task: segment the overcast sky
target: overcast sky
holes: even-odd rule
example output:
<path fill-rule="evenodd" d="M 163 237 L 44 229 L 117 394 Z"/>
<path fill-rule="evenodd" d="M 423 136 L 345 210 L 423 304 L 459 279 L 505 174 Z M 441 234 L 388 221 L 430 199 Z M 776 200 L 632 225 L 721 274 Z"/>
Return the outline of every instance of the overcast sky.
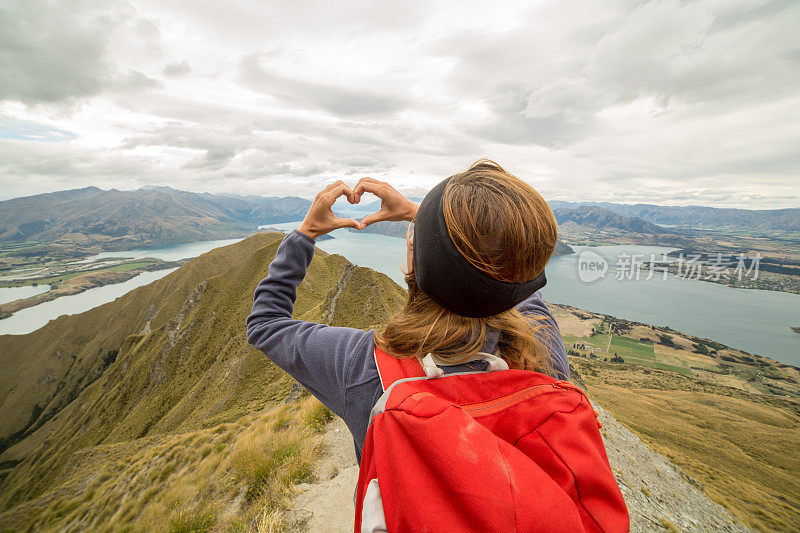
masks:
<path fill-rule="evenodd" d="M 160 184 L 193 191 L 310 196 L 322 185 L 339 178 L 354 183 L 361 175 L 384 179 L 415 195 L 481 157 L 490 157 L 535 186 L 548 200 L 593 200 L 765 208 L 800 206 L 800 4 L 796 1 L 721 0 L 679 1 L 562 0 L 546 2 L 332 2 L 240 0 L 0 0 L 0 199 L 92 185 L 125 189 Z"/>

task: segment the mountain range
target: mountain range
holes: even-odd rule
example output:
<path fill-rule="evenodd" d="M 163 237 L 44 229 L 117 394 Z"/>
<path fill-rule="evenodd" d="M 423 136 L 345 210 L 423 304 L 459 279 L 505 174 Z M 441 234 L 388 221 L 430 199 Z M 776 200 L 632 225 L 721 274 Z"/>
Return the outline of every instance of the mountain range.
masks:
<path fill-rule="evenodd" d="M 766 231 L 800 231 L 800 208 L 793 208 L 769 210 L 754 210 L 735 208 L 718 208 L 703 206 L 669 206 L 650 204 L 627 204 L 604 202 L 584 202 L 550 201 L 549 203 L 554 210 L 579 208 L 587 206 L 596 206 L 626 217 L 637 217 L 645 221 L 662 225 L 702 229 L 742 229 Z"/>
<path fill-rule="evenodd" d="M 569 223 L 588 228 L 599 229 L 613 229 L 633 233 L 655 235 L 659 234 L 674 233 L 674 231 L 646 221 L 641 218 L 622 215 L 601 207 L 588 205 L 583 205 L 576 208 L 563 207 L 554 209 L 554 214 L 558 223 L 562 228 Z"/>
<path fill-rule="evenodd" d="M 574 205 L 563 202 L 551 202 L 556 221 L 565 233 L 576 231 L 607 230 L 632 234 L 647 235 L 660 235 L 682 233 L 682 231 L 663 227 L 636 216 L 619 214 L 609 209 L 594 205 Z M 380 222 L 368 227 L 362 231 L 397 237 L 405 237 L 406 223 Z M 355 206 L 346 206 L 343 212 L 355 216 L 362 216 L 380 209 L 380 200 Z M 555 255 L 565 255 L 573 252 L 564 243 L 559 240 Z M 418 202 L 422 200 L 418 198 L 412 199 Z"/>
<path fill-rule="evenodd" d="M 768 209 L 755 210 L 738 208 L 719 208 L 704 206 L 669 206 L 653 204 L 628 204 L 609 202 L 577 202 L 552 200 L 548 202 L 558 219 L 570 211 L 581 213 L 593 213 L 583 208 L 597 207 L 605 211 L 593 211 L 597 213 L 610 212 L 623 217 L 637 219 L 657 225 L 664 226 L 661 231 L 652 231 L 657 229 L 646 225 L 646 233 L 665 233 L 673 227 L 703 229 L 737 229 L 771 231 L 800 231 L 800 208 Z M 367 204 L 356 206 L 348 206 L 358 211 L 373 212 L 380 208 L 380 200 Z M 412 198 L 419 203 L 422 198 Z"/>
<path fill-rule="evenodd" d="M 301 220 L 310 205 L 309 200 L 293 197 L 280 198 L 272 197 L 221 195 L 188 192 L 165 187 L 156 187 L 131 191 L 103 190 L 96 187 L 77 189 L 13 199 L 0 202 L 0 244 L 28 242 L 54 246 L 88 248 L 93 246 L 106 250 L 124 250 L 140 247 L 166 245 L 243 236 L 256 231 L 257 225 Z M 39 253 L 34 247 L 30 253 Z"/>
<path fill-rule="evenodd" d="M 131 191 L 103 190 L 96 187 L 82 188 L 13 199 L 0 202 L 0 245 L 14 246 L 14 255 L 37 257 L 44 251 L 75 250 L 85 254 L 105 250 L 120 250 L 244 236 L 253 232 L 260 225 L 301 220 L 311 203 L 307 200 L 296 197 L 196 193 L 165 187 L 150 187 Z M 800 209 L 759 210 L 723 209 L 699 206 L 676 207 L 659 205 L 552 201 L 551 206 L 558 222 L 566 231 L 607 230 L 643 235 L 683 234 L 679 228 L 753 230 L 762 231 L 800 231 Z M 341 206 L 343 213 L 358 217 L 380 209 L 380 200 Z"/>

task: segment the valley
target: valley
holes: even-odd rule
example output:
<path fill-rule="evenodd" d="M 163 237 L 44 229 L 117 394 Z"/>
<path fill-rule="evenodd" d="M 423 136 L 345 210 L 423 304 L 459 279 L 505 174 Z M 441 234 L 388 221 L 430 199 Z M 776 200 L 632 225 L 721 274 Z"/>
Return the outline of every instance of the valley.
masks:
<path fill-rule="evenodd" d="M 291 197 L 274 197 L 200 194 L 163 187 L 144 188 L 132 191 L 104 190 L 93 187 L 12 199 L 0 203 L 0 288 L 10 287 L 50 285 L 46 292 L 0 305 L 0 320 L 10 317 L 16 312 L 64 296 L 74 295 L 95 287 L 124 282 L 143 272 L 173 268 L 190 256 L 178 257 L 170 261 L 141 257 L 91 259 L 103 253 L 245 237 L 255 232 L 259 224 L 300 220 L 310 204 L 307 200 Z"/>
<path fill-rule="evenodd" d="M 16 527 L 118 529 L 125 525 L 140 528 L 177 528 L 188 520 L 208 526 L 210 513 L 216 521 L 273 521 L 285 489 L 306 476 L 314 453 L 313 433 L 326 415 L 317 403 L 299 412 L 295 406 L 279 409 L 291 389 L 290 379 L 245 342 L 243 324 L 252 303 L 252 294 L 281 238 L 280 234 L 261 234 L 196 258 L 168 276 L 81 315 L 64 316 L 28 336 L 0 336 L 0 355 L 5 371 L 0 379 L 0 401 L 7 415 L 0 421 L 2 479 L 0 528 Z M 297 316 L 366 328 L 380 323 L 402 302 L 403 291 L 386 277 L 349 264 L 341 257 L 318 252 L 300 291 L 296 309 Z M 330 300 L 345 269 L 352 271 L 333 306 Z M 232 511 L 222 520 L 217 506 L 222 502 Z"/>
<path fill-rule="evenodd" d="M 565 243 L 574 246 L 627 245 L 649 245 L 676 248 L 670 255 L 692 262 L 692 272 L 688 275 L 680 269 L 676 263 L 657 263 L 653 268 L 648 260 L 642 262 L 643 268 L 666 270 L 673 275 L 722 284 L 735 288 L 767 290 L 794 293 L 800 292 L 800 234 L 797 227 L 799 210 L 782 210 L 776 218 L 787 226 L 782 227 L 774 220 L 775 214 L 768 211 L 757 212 L 739 209 L 721 210 L 729 213 L 714 225 L 712 216 L 719 211 L 712 208 L 673 208 L 662 206 L 646 206 L 638 208 L 622 204 L 580 205 L 576 207 L 568 202 L 552 202 L 559 225 L 559 236 Z M 758 257 L 755 269 L 742 276 L 734 273 L 740 256 L 750 266 L 754 258 Z M 659 226 L 652 220 L 666 220 L 680 225 Z M 723 266 L 728 267 L 724 276 L 715 275 Z M 734 225 L 737 216 L 744 227 Z M 746 230 L 748 224 L 754 227 Z"/>
<path fill-rule="evenodd" d="M 794 452 L 800 444 L 800 369 L 673 330 L 619 319 L 565 306 L 552 306 L 572 363 L 584 378 L 591 396 L 620 422 L 702 484 L 705 493 L 728 509 L 747 524 L 760 530 L 791 530 L 800 518 L 800 462 Z"/>

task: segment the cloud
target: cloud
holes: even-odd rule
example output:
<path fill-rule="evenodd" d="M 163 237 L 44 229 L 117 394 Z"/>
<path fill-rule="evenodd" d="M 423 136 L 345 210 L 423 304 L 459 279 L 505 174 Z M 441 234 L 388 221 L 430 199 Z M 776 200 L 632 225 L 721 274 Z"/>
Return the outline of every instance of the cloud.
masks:
<path fill-rule="evenodd" d="M 411 2 L 267 3 L 232 0 L 221 10 L 217 1 L 197 0 L 190 9 L 177 0 L 79 0 L 71 2 L 19 1 L 0 3 L 0 177 L 4 196 L 88 185 L 127 188 L 151 184 L 202 191 L 309 195 L 332 180 L 373 176 L 418 193 L 483 156 L 493 158 L 553 199 L 700 203 L 769 207 L 800 206 L 796 149 L 800 139 L 800 46 L 795 36 L 800 23 L 800 8 L 792 0 L 650 0 L 566 0 L 556 3 Z"/>
<path fill-rule="evenodd" d="M 174 78 L 188 75 L 193 71 L 186 60 L 183 61 L 169 64 L 164 67 L 162 71 L 165 76 Z"/>
<path fill-rule="evenodd" d="M 25 121 L 0 117 L 0 139 L 11 139 L 36 141 L 45 143 L 56 142 L 66 142 L 74 139 L 78 136 L 72 132 L 58 129 L 47 125 L 29 121 Z"/>
<path fill-rule="evenodd" d="M 3 2 L 0 6 L 0 70 L 4 80 L 0 87 L 0 99 L 20 100 L 27 103 L 58 102 L 68 99 L 92 96 L 109 87 L 112 81 L 112 69 L 103 59 L 108 40 L 109 29 L 119 22 L 111 4 L 104 8 L 99 2 L 81 0 L 66 2 L 39 0 Z"/>
<path fill-rule="evenodd" d="M 392 113 L 404 108 L 406 101 L 402 96 L 384 94 L 374 91 L 352 87 L 341 87 L 334 85 L 286 77 L 270 72 L 263 64 L 269 55 L 261 53 L 253 53 L 244 57 L 241 62 L 241 79 L 246 86 L 258 92 L 264 93 L 279 99 L 288 104 L 303 107 L 314 106 L 336 115 L 349 117 Z"/>

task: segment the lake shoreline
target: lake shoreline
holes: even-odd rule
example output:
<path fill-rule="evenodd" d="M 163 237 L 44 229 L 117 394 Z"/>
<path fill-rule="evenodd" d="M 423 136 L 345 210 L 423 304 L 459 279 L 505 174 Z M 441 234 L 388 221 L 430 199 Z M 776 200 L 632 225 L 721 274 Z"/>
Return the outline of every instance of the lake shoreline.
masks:
<path fill-rule="evenodd" d="M 125 282 L 145 272 L 150 272 L 178 267 L 186 263 L 189 259 L 175 261 L 160 261 L 146 267 L 119 272 L 102 269 L 91 270 L 60 282 L 55 282 L 50 285 L 50 290 L 30 297 L 11 301 L 0 305 L 0 320 L 9 318 L 17 312 L 59 298 L 79 294 L 90 289 Z"/>

